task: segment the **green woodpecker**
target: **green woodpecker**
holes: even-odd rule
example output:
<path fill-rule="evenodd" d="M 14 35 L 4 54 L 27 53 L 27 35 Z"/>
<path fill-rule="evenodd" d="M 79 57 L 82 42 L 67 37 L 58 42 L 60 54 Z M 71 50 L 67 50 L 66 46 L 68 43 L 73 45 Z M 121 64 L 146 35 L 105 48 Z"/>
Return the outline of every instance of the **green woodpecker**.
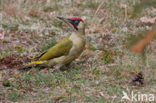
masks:
<path fill-rule="evenodd" d="M 80 18 L 71 18 L 57 17 L 58 19 L 62 20 L 70 26 L 73 30 L 73 31 L 70 36 L 68 36 L 63 39 L 54 46 L 52 47 L 47 51 L 41 55 L 38 59 L 39 60 L 32 61 L 25 66 L 25 67 L 29 67 L 40 64 L 43 65 L 51 67 L 56 66 L 59 68 L 60 68 L 65 65 L 69 64 L 78 57 L 82 52 L 85 46 L 85 25 L 84 21 Z"/>

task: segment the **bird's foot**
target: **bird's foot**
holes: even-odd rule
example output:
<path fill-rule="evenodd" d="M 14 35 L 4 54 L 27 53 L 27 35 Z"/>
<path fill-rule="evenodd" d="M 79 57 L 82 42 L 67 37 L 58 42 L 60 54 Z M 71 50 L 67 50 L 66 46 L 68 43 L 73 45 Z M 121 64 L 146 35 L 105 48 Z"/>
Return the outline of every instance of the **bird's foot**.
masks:
<path fill-rule="evenodd" d="M 55 65 L 53 69 L 51 69 L 51 72 L 58 71 L 65 65 L 62 64 L 59 64 Z"/>

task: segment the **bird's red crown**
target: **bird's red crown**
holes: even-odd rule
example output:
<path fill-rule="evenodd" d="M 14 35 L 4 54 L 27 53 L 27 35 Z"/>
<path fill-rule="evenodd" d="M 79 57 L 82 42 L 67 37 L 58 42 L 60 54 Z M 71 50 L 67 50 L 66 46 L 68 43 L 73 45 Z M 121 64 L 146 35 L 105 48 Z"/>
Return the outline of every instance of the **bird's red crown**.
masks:
<path fill-rule="evenodd" d="M 80 18 L 74 17 L 70 19 L 73 20 L 79 20 L 83 22 L 84 21 Z"/>

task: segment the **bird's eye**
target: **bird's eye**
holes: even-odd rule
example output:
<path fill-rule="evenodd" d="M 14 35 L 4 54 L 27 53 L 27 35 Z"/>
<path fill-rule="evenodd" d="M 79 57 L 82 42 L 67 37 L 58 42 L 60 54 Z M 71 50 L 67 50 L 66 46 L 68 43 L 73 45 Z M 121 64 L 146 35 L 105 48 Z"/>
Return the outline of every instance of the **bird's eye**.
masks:
<path fill-rule="evenodd" d="M 79 21 L 78 20 L 74 20 L 76 21 L 74 22 L 77 27 L 79 23 Z"/>

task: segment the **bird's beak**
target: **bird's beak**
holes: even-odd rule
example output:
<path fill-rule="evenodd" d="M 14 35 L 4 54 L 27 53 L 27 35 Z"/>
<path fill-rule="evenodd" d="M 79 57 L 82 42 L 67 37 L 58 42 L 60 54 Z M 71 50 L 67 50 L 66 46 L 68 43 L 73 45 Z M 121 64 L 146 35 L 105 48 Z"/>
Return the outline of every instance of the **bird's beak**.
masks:
<path fill-rule="evenodd" d="M 63 21 L 67 24 L 68 24 L 69 27 L 74 31 L 76 31 L 75 27 L 72 25 L 74 24 L 72 20 L 68 18 L 60 17 L 56 17 L 59 19 Z"/>
<path fill-rule="evenodd" d="M 73 23 L 71 19 L 62 17 L 56 17 L 61 20 L 62 20 L 67 23 L 67 22 L 71 24 Z"/>

